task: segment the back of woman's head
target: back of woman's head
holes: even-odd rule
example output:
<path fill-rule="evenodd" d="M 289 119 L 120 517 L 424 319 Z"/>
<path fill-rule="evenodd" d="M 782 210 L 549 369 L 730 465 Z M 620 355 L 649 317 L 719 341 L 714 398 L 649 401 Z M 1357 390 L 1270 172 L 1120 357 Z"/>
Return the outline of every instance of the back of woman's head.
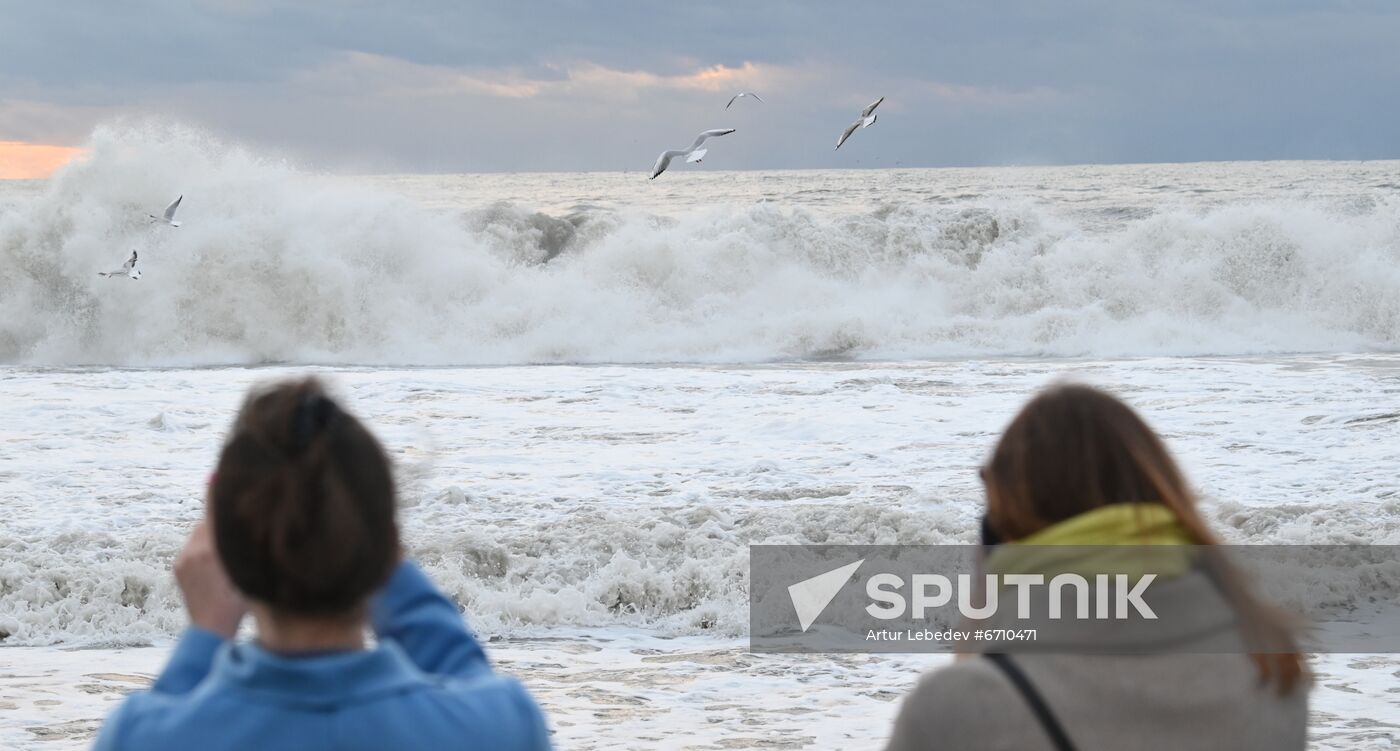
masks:
<path fill-rule="evenodd" d="M 1160 503 L 1170 508 L 1197 543 L 1208 544 L 1215 540 L 1196 511 L 1194 501 L 1186 481 L 1161 440 L 1130 407 L 1106 392 L 1084 385 L 1058 385 L 1039 394 L 1022 409 L 1005 431 L 983 473 L 988 499 L 988 521 L 999 535 L 1008 539 L 1020 539 L 1051 525 L 1099 507 L 1120 503 Z"/>
<path fill-rule="evenodd" d="M 394 486 L 389 461 L 380 444 L 358 420 L 341 409 L 314 379 L 281 383 L 254 391 L 244 403 L 220 456 L 210 501 L 217 552 L 233 583 L 247 596 L 278 611 L 301 616 L 334 616 L 352 612 L 387 579 L 399 555 Z"/>
<path fill-rule="evenodd" d="M 1243 635 L 1262 678 L 1275 683 L 1283 693 L 1306 681 L 1306 666 L 1296 647 L 1291 618 L 1258 599 L 1235 566 L 1220 552 L 1219 541 L 1201 516 L 1187 482 L 1160 438 L 1130 407 L 1106 392 L 1084 385 L 1059 385 L 1041 392 L 1022 409 L 1005 431 L 983 472 L 988 504 L 986 522 L 1000 539 L 1020 540 L 1054 524 L 1104 506 L 1125 503 L 1158 503 L 1168 507 L 1192 543 L 1200 547 L 1205 567 L 1237 612 Z"/>

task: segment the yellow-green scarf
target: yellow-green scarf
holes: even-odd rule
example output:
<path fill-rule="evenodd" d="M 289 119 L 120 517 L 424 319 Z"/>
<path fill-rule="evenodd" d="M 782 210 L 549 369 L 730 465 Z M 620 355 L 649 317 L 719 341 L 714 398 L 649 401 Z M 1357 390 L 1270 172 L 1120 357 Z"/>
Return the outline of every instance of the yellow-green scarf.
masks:
<path fill-rule="evenodd" d="M 987 561 L 987 573 L 1039 573 L 1049 578 L 1062 573 L 1073 573 L 1088 577 L 1098 574 L 1126 574 L 1134 583 L 1145 573 L 1154 573 L 1163 578 L 1181 575 L 1191 568 L 1191 546 L 1195 542 L 1170 509 L 1160 503 L 1125 503 L 1100 507 L 1046 528 L 1024 539 L 997 547 Z M 1112 546 L 1162 546 L 1148 549 L 1134 548 L 1114 550 Z M 1055 550 L 1061 546 L 1076 546 L 1071 550 Z"/>

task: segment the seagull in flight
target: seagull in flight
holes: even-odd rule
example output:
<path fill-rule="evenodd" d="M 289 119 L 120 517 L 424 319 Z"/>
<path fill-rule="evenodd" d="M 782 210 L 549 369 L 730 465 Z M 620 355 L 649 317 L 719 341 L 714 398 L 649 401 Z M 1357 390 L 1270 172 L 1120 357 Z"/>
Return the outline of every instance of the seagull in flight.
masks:
<path fill-rule="evenodd" d="M 839 149 L 844 142 L 859 128 L 863 128 L 868 127 L 876 122 L 877 116 L 873 114 L 875 109 L 883 102 L 884 98 L 883 96 L 863 110 L 859 119 L 847 127 L 839 139 L 835 148 Z"/>
<path fill-rule="evenodd" d="M 708 138 L 727 135 L 733 133 L 736 129 L 730 128 L 728 129 L 715 129 L 707 130 L 699 134 L 691 146 L 685 150 L 669 150 L 662 152 L 655 163 L 653 171 L 649 179 L 654 179 L 667 169 L 672 159 L 684 155 L 686 163 L 700 163 L 707 153 L 707 149 L 699 148 Z"/>
<path fill-rule="evenodd" d="M 740 92 L 732 97 L 726 105 L 725 110 L 729 109 L 732 104 L 738 99 L 746 97 L 751 97 L 759 102 L 763 101 L 756 93 L 748 92 Z"/>
<path fill-rule="evenodd" d="M 141 278 L 141 271 L 135 268 L 138 257 L 137 253 L 134 249 L 131 256 L 120 269 L 109 272 L 98 272 L 101 277 L 112 278 L 120 276 L 126 276 L 134 280 Z"/>
<path fill-rule="evenodd" d="M 162 221 L 170 226 L 177 228 L 181 226 L 180 222 L 174 220 L 174 215 L 182 200 L 183 195 L 181 195 L 165 209 L 163 217 L 158 217 L 154 215 L 149 215 L 153 220 Z"/>

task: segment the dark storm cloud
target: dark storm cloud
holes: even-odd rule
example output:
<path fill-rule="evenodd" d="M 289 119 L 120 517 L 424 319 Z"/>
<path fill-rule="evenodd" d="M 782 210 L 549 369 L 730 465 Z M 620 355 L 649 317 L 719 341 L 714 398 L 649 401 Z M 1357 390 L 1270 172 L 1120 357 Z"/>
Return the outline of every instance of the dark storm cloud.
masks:
<path fill-rule="evenodd" d="M 0 24 L 0 140 L 73 141 L 104 118 L 128 114 L 174 117 L 328 166 L 418 170 L 551 169 L 644 169 L 660 148 L 682 144 L 703 127 L 734 124 L 743 134 L 712 152 L 715 167 L 866 166 L 1248 158 L 1379 158 L 1400 156 L 1393 124 L 1400 112 L 1400 5 L 1385 1 L 1123 2 L 1080 0 L 988 3 L 710 2 L 262 2 L 258 0 L 206 0 L 178 5 L 152 2 L 6 3 Z M 888 95 L 878 126 L 833 153 L 834 138 L 865 102 Z M 739 87 L 762 87 L 769 104 L 725 113 L 721 104 Z"/>

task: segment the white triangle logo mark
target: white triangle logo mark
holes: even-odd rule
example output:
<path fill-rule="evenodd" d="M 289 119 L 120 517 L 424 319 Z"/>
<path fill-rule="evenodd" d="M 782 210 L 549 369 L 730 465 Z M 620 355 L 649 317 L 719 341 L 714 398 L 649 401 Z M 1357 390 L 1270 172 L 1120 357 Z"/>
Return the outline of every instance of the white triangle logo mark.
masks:
<path fill-rule="evenodd" d="M 787 588 L 799 621 L 800 628 L 804 634 L 863 563 L 864 558 L 855 562 L 802 581 Z"/>

